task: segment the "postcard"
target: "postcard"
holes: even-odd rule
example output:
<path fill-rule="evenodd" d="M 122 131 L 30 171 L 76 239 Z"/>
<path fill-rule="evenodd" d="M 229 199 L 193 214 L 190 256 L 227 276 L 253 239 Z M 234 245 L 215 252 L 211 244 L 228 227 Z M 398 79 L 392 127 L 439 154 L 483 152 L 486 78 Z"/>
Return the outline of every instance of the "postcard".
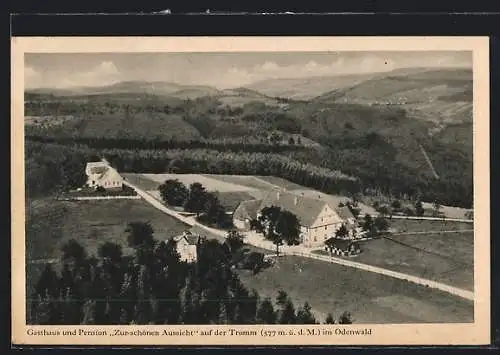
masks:
<path fill-rule="evenodd" d="M 489 82 L 489 38 L 485 37 L 13 37 L 12 42 L 12 197 L 12 343 L 22 345 L 471 345 L 490 343 Z"/>

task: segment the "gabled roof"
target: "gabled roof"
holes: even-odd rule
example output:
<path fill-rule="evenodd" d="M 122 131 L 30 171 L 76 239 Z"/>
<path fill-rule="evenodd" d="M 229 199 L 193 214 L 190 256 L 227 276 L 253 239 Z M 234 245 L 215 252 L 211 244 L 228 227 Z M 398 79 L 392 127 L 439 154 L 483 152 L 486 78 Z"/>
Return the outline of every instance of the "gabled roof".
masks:
<path fill-rule="evenodd" d="M 232 217 L 240 220 L 249 219 L 254 219 L 257 217 L 257 213 L 262 203 L 262 200 L 247 200 L 249 201 L 245 201 L 241 202 L 234 212 Z"/>
<path fill-rule="evenodd" d="M 318 216 L 326 204 L 324 201 L 294 194 L 283 190 L 273 190 L 265 197 L 259 209 L 266 207 L 276 206 L 286 210 L 296 215 L 301 225 L 308 227 L 312 225 L 316 220 Z"/>
<path fill-rule="evenodd" d="M 341 207 L 340 207 L 335 210 L 341 219 L 345 220 L 349 219 L 353 219 L 355 218 L 351 211 L 350 211 L 349 207 L 345 206 Z"/>
<path fill-rule="evenodd" d="M 174 238 L 175 241 L 178 242 L 183 239 L 186 240 L 187 243 L 191 245 L 196 245 L 198 242 L 200 237 L 197 235 L 195 235 L 188 231 L 187 231 L 182 234 Z"/>
<path fill-rule="evenodd" d="M 350 219 L 354 217 L 348 207 L 334 208 L 326 201 L 321 198 L 314 198 L 297 194 L 283 190 L 271 190 L 262 200 L 251 200 L 242 202 L 234 212 L 233 217 L 240 220 L 249 219 L 256 219 L 257 213 L 265 207 L 277 206 L 296 215 L 299 221 L 302 226 L 309 227 L 315 223 L 322 209 L 328 206 L 337 213 L 342 220 Z"/>
<path fill-rule="evenodd" d="M 102 180 L 105 179 L 110 179 L 112 180 L 121 179 L 121 177 L 119 173 L 114 169 L 109 167 L 109 168 L 98 178 Z"/>

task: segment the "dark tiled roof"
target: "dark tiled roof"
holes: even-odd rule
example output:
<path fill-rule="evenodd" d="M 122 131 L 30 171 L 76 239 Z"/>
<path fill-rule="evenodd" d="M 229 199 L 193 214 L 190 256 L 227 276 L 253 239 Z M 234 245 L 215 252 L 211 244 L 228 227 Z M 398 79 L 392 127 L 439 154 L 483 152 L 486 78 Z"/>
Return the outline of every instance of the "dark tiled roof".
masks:
<path fill-rule="evenodd" d="M 245 201 L 241 202 L 234 212 L 232 217 L 240 220 L 249 219 L 255 219 L 260 208 L 262 203 L 262 200 L 247 200 L 249 201 Z"/>
<path fill-rule="evenodd" d="M 297 216 L 301 225 L 307 227 L 311 226 L 315 222 L 323 208 L 327 205 L 334 209 L 342 220 L 354 218 L 348 207 L 336 208 L 331 206 L 323 199 L 304 196 L 283 190 L 271 190 L 262 200 L 250 200 L 242 202 L 237 208 L 233 214 L 233 218 L 241 220 L 248 219 L 256 219 L 257 213 L 265 207 L 277 206 L 292 213 Z"/>
<path fill-rule="evenodd" d="M 344 220 L 350 219 L 354 219 L 355 217 L 347 206 L 343 206 L 336 209 L 336 211 L 340 218 Z"/>
<path fill-rule="evenodd" d="M 193 245 L 197 244 L 199 239 L 199 235 L 194 234 L 189 231 L 186 231 L 181 235 L 174 239 L 177 241 L 184 239 L 189 243 L 187 244 Z"/>
<path fill-rule="evenodd" d="M 296 215 L 299 220 L 301 225 L 307 227 L 312 225 L 315 221 L 319 214 L 326 204 L 324 201 L 294 194 L 283 190 L 277 191 L 278 190 L 273 190 L 265 197 L 260 208 L 261 209 L 265 207 L 276 206 L 286 210 Z"/>
<path fill-rule="evenodd" d="M 193 225 L 189 230 L 190 233 L 197 236 L 198 237 L 204 237 L 208 239 L 219 239 L 221 238 L 217 235 L 197 225 Z"/>

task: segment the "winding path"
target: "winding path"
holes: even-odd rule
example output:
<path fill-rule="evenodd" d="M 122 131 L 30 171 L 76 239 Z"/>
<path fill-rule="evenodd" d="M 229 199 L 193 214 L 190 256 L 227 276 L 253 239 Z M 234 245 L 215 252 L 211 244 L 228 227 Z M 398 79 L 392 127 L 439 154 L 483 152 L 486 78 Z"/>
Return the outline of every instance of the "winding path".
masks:
<path fill-rule="evenodd" d="M 471 301 L 474 301 L 474 293 L 470 291 L 462 289 L 438 282 L 411 275 L 406 274 L 374 266 L 336 257 L 319 255 L 314 253 L 309 249 L 300 246 L 285 246 L 281 247 L 281 254 L 299 256 L 351 267 L 407 281 L 424 286 L 440 290 Z M 125 180 L 124 184 L 132 188 L 147 202 L 159 210 L 191 226 L 197 226 L 222 237 L 225 237 L 225 232 L 220 230 L 208 227 L 198 222 L 192 217 L 187 217 L 166 207 L 163 203 L 145 191 Z M 244 234 L 246 243 L 263 249 L 275 251 L 276 247 L 270 242 L 264 240 L 253 232 L 248 232 Z"/>

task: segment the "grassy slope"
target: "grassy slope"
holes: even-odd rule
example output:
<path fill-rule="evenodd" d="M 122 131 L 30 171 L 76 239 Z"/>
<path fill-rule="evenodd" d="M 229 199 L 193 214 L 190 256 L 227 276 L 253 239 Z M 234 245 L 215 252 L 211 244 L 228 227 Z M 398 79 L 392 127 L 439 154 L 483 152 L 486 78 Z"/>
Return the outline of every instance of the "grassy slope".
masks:
<path fill-rule="evenodd" d="M 427 234 L 419 234 L 395 236 L 388 238 L 367 241 L 361 243 L 363 252 L 357 257 L 356 261 L 441 282 L 470 290 L 474 289 L 473 270 L 473 233 L 431 233 Z"/>
<path fill-rule="evenodd" d="M 352 312 L 356 323 L 403 323 L 426 322 L 471 322 L 473 318 L 473 304 L 446 294 L 414 285 L 403 281 L 368 272 L 346 267 L 298 257 L 280 257 L 275 265 L 254 276 L 246 272 L 240 272 L 240 276 L 247 287 L 254 288 L 264 297 L 276 297 L 278 290 L 283 289 L 288 293 L 297 305 L 309 302 L 315 312 L 323 320 L 329 312 L 338 315 L 345 310 Z"/>
<path fill-rule="evenodd" d="M 86 249 L 89 254 L 96 254 L 98 246 L 105 241 L 111 241 L 122 245 L 124 252 L 131 252 L 126 244 L 125 231 L 128 222 L 135 221 L 150 221 L 155 231 L 155 237 L 160 240 L 166 239 L 170 236 L 176 235 L 187 228 L 183 223 L 157 210 L 142 200 L 110 200 L 88 201 L 58 201 L 49 199 L 31 201 L 27 207 L 26 254 L 28 260 L 43 258 L 57 258 L 60 254 L 60 246 L 72 238 L 78 240 Z"/>

